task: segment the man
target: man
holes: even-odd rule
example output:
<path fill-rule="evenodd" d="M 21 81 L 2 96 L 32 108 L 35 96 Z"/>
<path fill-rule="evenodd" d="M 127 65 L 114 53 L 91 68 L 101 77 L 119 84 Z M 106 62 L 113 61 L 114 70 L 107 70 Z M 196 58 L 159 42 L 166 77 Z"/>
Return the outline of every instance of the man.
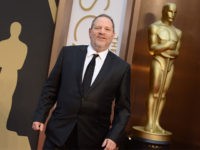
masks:
<path fill-rule="evenodd" d="M 149 43 L 150 53 L 153 57 L 153 60 L 151 64 L 150 71 L 150 90 L 148 102 L 147 121 L 145 129 L 147 131 L 155 133 L 165 133 L 165 130 L 161 127 L 159 123 L 159 119 L 165 103 L 166 99 L 166 93 L 170 85 L 172 78 L 174 70 L 174 59 L 178 56 L 179 52 L 180 45 L 180 41 L 182 33 L 180 30 L 173 26 L 173 22 L 175 18 L 176 12 L 176 4 L 172 3 L 166 3 L 163 7 L 161 20 L 158 21 L 150 25 L 149 30 Z"/>
<path fill-rule="evenodd" d="M 44 144 L 44 149 L 52 150 L 56 148 L 63 149 L 99 149 L 112 150 L 116 149 L 118 143 L 121 137 L 128 120 L 130 113 L 130 65 L 108 50 L 114 36 L 114 24 L 112 19 L 107 15 L 103 14 L 98 16 L 93 21 L 89 33 L 91 44 L 88 46 L 71 46 L 63 48 L 53 69 L 43 89 L 39 104 L 37 109 L 32 127 L 35 130 L 43 130 L 45 121 L 50 109 L 56 102 L 57 104 L 47 125 L 46 132 L 46 140 Z M 95 60 L 96 64 L 94 69 L 94 73 L 91 80 L 90 87 L 85 86 L 86 78 L 89 77 L 88 70 L 91 60 Z M 114 118 L 111 126 L 110 122 L 111 109 L 113 101 L 115 99 Z M 98 56 L 93 57 L 94 54 Z"/>

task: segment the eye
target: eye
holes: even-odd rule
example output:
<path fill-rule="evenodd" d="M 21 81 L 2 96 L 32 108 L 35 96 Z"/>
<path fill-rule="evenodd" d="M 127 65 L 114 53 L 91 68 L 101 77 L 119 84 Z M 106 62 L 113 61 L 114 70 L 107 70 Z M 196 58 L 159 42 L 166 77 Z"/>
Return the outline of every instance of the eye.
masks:
<path fill-rule="evenodd" d="M 106 31 L 111 31 L 111 29 L 109 28 L 105 28 Z"/>
<path fill-rule="evenodd" d="M 102 28 L 99 26 L 94 26 L 94 29 L 98 30 Z"/>

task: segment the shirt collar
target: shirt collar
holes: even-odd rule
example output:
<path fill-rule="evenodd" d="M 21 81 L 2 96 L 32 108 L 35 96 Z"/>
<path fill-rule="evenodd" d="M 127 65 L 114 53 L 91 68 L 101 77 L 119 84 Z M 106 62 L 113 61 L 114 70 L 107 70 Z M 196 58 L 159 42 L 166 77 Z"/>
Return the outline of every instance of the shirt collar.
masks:
<path fill-rule="evenodd" d="M 87 49 L 87 57 L 88 57 L 94 54 L 98 54 L 100 59 L 104 59 L 103 60 L 105 59 L 107 55 L 109 50 L 107 49 L 103 51 L 98 53 L 93 49 L 91 45 L 89 45 Z"/>

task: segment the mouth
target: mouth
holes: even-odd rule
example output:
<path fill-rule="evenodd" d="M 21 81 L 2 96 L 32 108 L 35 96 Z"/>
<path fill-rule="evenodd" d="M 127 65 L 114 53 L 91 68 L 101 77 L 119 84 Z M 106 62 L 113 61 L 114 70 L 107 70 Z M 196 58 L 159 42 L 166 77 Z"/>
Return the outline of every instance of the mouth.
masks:
<path fill-rule="evenodd" d="M 105 40 L 106 38 L 102 36 L 97 36 L 97 39 L 101 40 Z"/>

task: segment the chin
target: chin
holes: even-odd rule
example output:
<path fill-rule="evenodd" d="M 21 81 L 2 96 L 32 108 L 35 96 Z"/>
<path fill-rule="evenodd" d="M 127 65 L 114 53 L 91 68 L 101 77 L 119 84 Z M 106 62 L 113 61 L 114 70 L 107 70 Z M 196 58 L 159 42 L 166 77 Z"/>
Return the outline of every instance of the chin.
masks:
<path fill-rule="evenodd" d="M 174 18 L 170 18 L 169 21 L 172 22 L 174 21 Z"/>
<path fill-rule="evenodd" d="M 98 47 L 101 48 L 105 47 L 105 44 L 100 42 L 99 42 L 95 44 L 97 48 Z"/>

